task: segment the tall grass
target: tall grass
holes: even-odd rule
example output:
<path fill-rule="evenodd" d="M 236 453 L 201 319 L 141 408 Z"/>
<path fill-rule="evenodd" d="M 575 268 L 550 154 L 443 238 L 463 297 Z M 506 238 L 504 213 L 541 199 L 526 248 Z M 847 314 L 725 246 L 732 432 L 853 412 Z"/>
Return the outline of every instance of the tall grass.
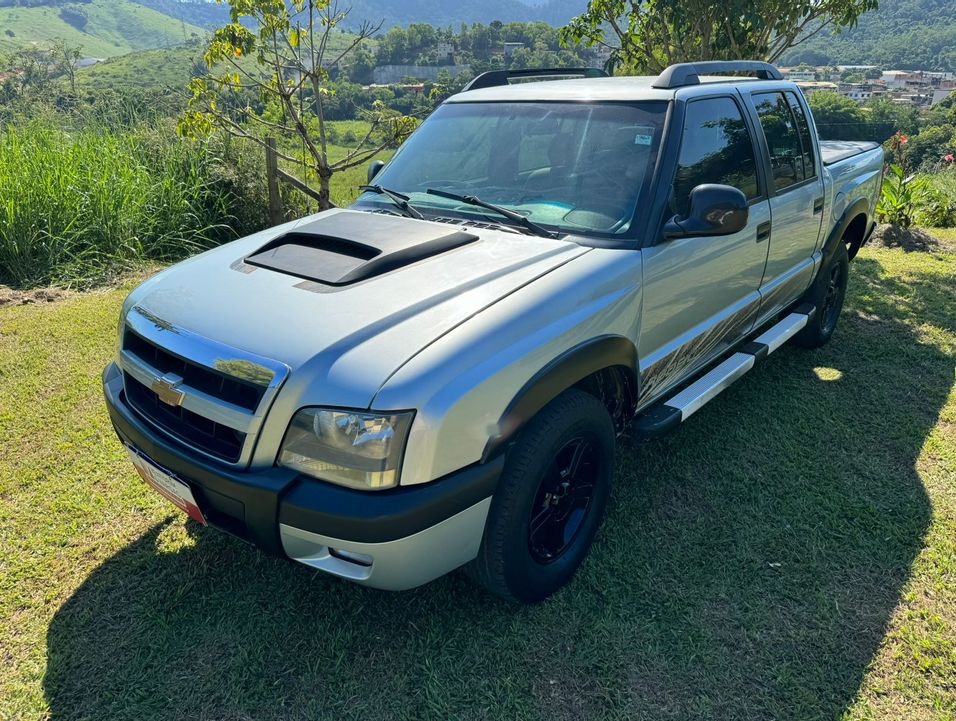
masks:
<path fill-rule="evenodd" d="M 88 286 L 142 261 L 171 261 L 266 226 L 262 162 L 219 138 L 202 143 L 185 142 L 175 136 L 171 124 L 162 121 L 116 130 L 93 123 L 68 131 L 42 117 L 27 122 L 13 123 L 0 132 L 0 283 L 23 287 L 50 284 Z"/>

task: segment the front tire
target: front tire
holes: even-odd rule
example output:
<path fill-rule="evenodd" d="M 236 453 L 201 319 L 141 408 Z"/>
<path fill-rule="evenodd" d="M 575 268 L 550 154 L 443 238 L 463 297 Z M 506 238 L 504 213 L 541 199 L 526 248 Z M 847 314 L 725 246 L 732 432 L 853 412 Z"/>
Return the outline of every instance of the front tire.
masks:
<path fill-rule="evenodd" d="M 604 405 L 592 395 L 576 389 L 569 389 L 553 400 L 532 419 L 509 451 L 503 474 L 493 498 L 478 555 L 466 568 L 467 573 L 490 592 L 508 600 L 529 603 L 540 602 L 568 583 L 586 556 L 604 515 L 611 487 L 614 466 L 615 434 L 613 423 Z"/>
<path fill-rule="evenodd" d="M 820 272 L 805 296 L 803 301 L 813 304 L 817 311 L 808 324 L 792 339 L 795 345 L 809 349 L 821 347 L 829 341 L 835 331 L 845 298 L 849 274 L 849 257 L 846 245 L 841 241 L 829 262 Z"/>

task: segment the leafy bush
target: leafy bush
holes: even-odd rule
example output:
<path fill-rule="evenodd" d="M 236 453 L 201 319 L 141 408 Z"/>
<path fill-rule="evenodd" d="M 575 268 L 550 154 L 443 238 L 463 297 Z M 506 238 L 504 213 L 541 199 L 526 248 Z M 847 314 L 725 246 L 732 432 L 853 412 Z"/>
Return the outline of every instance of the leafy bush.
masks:
<path fill-rule="evenodd" d="M 171 261 L 267 226 L 265 186 L 261 158 L 250 158 L 236 145 L 215 137 L 201 143 L 187 143 L 177 138 L 170 124 L 164 123 L 116 131 L 92 124 L 69 133 L 42 118 L 0 130 L 0 282 L 21 287 L 53 283 L 86 286 L 142 261 Z"/>
<path fill-rule="evenodd" d="M 917 203 L 914 214 L 916 224 L 926 227 L 956 227 L 956 168 L 948 168 L 923 176 L 924 190 Z"/>
<path fill-rule="evenodd" d="M 878 218 L 882 222 L 906 228 L 913 224 L 918 205 L 922 204 L 926 198 L 926 180 L 914 174 L 907 175 L 903 167 L 897 164 L 891 164 L 887 169 L 877 207 Z"/>
<path fill-rule="evenodd" d="M 910 139 L 900 130 L 887 142 L 887 149 L 893 161 L 887 167 L 876 210 L 879 221 L 906 228 L 912 225 L 917 205 L 924 199 L 926 184 L 925 179 L 909 172 L 909 157 L 906 147 Z"/>

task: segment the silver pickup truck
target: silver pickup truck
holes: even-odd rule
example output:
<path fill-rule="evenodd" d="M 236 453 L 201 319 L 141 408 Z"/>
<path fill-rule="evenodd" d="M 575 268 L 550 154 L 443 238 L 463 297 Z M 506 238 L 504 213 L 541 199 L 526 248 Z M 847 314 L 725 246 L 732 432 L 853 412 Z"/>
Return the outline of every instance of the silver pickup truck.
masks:
<path fill-rule="evenodd" d="M 132 292 L 122 308 L 117 356 L 104 372 L 104 391 L 113 424 L 141 477 L 196 520 L 338 577 L 392 591 L 414 587 L 462 566 L 492 593 L 521 602 L 540 602 L 568 582 L 585 557 L 601 522 L 611 489 L 616 438 L 625 431 L 645 438 L 672 430 L 786 341 L 811 349 L 829 341 L 842 308 L 850 260 L 871 235 L 884 155 L 875 143 L 820 143 L 805 98 L 772 65 L 743 61 L 674 65 L 657 77 L 598 77 L 590 70 L 483 74 L 439 107 L 385 165 L 373 163 L 365 190 L 353 207 L 319 213 L 216 248 L 159 273 Z"/>

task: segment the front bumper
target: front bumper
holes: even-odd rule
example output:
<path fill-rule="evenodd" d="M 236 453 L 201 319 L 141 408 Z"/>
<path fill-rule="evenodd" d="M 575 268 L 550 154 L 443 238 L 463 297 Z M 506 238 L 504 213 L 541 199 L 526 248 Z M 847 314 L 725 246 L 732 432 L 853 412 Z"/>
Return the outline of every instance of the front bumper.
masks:
<path fill-rule="evenodd" d="M 248 541 L 267 552 L 287 556 L 311 566 L 366 585 L 397 591 L 421 585 L 471 560 L 477 555 L 491 498 L 504 463 L 503 456 L 484 464 L 473 465 L 430 483 L 375 492 L 364 492 L 328 484 L 279 466 L 241 471 L 202 459 L 152 427 L 125 402 L 122 375 L 114 364 L 108 365 L 103 376 L 104 393 L 111 420 L 121 442 L 136 449 L 189 485 L 200 507 L 210 524 Z"/>

